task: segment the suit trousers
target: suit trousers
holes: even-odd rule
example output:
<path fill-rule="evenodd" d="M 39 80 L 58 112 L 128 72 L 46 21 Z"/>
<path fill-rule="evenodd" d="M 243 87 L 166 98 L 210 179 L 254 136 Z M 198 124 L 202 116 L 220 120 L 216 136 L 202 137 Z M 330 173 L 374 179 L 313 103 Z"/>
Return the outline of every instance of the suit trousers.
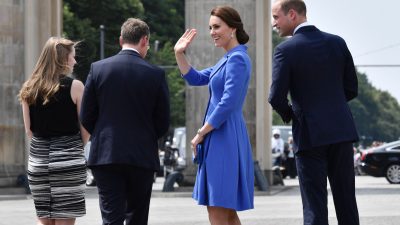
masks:
<path fill-rule="evenodd" d="M 129 165 L 103 165 L 99 166 L 92 166 L 91 168 L 97 184 L 99 196 L 100 208 L 104 225 L 123 225 L 125 220 L 125 225 L 147 225 L 148 221 L 149 207 L 152 189 L 154 175 L 154 171 L 136 167 Z"/>
<path fill-rule="evenodd" d="M 339 225 L 359 225 L 359 219 L 357 205 L 355 195 L 355 180 L 353 154 L 353 148 L 351 142 L 345 142 L 316 147 L 311 149 L 301 150 L 296 153 L 296 163 L 298 172 L 303 208 L 304 225 L 328 225 L 328 208 L 327 177 L 330 185 L 336 212 L 337 219 Z"/>

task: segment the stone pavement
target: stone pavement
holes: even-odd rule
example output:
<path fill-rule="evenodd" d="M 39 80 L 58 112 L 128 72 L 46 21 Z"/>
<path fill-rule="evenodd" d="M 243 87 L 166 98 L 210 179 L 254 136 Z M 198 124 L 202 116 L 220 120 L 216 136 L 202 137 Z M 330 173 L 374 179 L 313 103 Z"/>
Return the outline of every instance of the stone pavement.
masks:
<path fill-rule="evenodd" d="M 302 225 L 302 208 L 300 194 L 297 179 L 285 179 L 285 186 L 273 186 L 269 194 L 256 192 L 255 201 L 255 209 L 238 213 L 243 225 Z M 361 225 L 400 225 L 400 185 L 391 185 L 383 178 L 375 178 L 367 176 L 358 176 L 356 179 L 356 189 Z M 185 190 L 172 193 L 162 193 L 162 179 L 158 178 L 154 186 L 153 194 L 150 207 L 149 225 L 204 225 L 208 224 L 206 207 L 198 206 L 194 200 L 190 198 L 191 193 Z M 28 196 L 24 195 L 15 195 L 6 197 L 0 195 L 0 225 L 26 225 L 35 223 L 35 213 L 32 199 Z M 101 221 L 98 203 L 97 191 L 95 187 L 88 187 L 86 200 L 87 210 L 87 215 L 77 219 L 76 225 L 92 225 L 101 224 Z M 335 217 L 333 202 L 329 193 L 329 212 L 330 224 L 335 225 L 337 224 Z"/>

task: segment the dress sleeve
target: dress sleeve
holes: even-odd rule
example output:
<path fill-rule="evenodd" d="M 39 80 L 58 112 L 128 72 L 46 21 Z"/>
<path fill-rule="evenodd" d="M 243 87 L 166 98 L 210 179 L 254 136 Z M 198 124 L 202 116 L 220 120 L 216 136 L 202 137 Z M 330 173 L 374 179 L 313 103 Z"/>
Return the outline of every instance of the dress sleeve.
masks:
<path fill-rule="evenodd" d="M 240 103 L 240 99 L 243 95 L 243 92 L 247 92 L 248 80 L 250 76 L 250 63 L 246 61 L 244 56 L 240 54 L 235 54 L 228 58 L 225 66 L 226 70 L 224 88 L 223 94 L 221 99 L 215 109 L 208 118 L 207 122 L 217 129 L 224 123 L 232 112 L 237 108 Z"/>
<path fill-rule="evenodd" d="M 197 86 L 207 85 L 209 82 L 209 78 L 212 71 L 212 67 L 199 71 L 196 70 L 192 67 L 191 67 L 187 74 L 181 76 L 187 81 L 188 85 Z"/>

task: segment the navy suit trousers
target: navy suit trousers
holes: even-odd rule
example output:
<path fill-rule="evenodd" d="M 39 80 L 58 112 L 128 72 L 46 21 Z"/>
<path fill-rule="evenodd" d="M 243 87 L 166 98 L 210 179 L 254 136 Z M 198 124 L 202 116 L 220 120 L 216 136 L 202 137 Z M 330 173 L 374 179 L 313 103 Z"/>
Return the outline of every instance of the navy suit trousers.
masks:
<path fill-rule="evenodd" d="M 335 207 L 337 219 L 339 225 L 359 225 L 359 219 L 357 205 L 355 195 L 355 181 L 352 143 L 346 142 L 317 147 L 310 149 L 298 151 L 296 154 L 296 161 L 300 185 L 301 194 L 303 206 L 304 225 L 328 225 L 328 212 L 327 205 L 328 201 L 327 184 L 327 177 L 330 185 Z"/>
<path fill-rule="evenodd" d="M 96 180 L 99 195 L 100 207 L 103 221 L 103 225 L 124 225 L 124 220 L 126 225 L 148 225 L 148 215 L 154 175 L 154 171 L 140 168 L 128 165 L 105 165 L 103 166 L 93 166 L 91 169 Z"/>

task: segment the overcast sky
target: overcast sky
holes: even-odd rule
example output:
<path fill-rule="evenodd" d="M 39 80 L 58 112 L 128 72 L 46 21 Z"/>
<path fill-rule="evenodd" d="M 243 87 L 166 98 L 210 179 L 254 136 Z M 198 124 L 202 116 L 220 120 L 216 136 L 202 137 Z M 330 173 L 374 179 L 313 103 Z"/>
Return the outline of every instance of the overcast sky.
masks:
<path fill-rule="evenodd" d="M 307 6 L 307 13 L 308 21 L 319 28 L 320 30 L 339 35 L 344 38 L 353 56 L 355 65 L 399 65 L 399 67 L 384 68 L 382 67 L 358 67 L 358 71 L 366 73 L 372 85 L 381 90 L 387 91 L 400 102 L 400 33 L 399 18 L 400 0 L 304 0 Z"/>

